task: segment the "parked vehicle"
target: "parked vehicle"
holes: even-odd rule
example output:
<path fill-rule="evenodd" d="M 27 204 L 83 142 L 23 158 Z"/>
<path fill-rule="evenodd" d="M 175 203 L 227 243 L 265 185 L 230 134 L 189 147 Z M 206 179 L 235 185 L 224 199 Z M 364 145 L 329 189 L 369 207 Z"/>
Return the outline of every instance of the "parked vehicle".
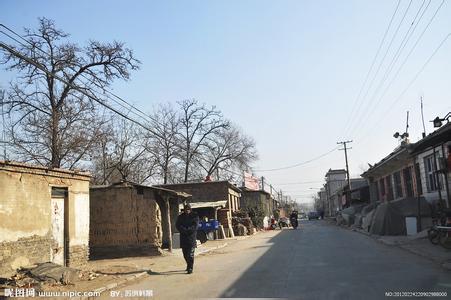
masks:
<path fill-rule="evenodd" d="M 317 219 L 319 219 L 319 215 L 318 212 L 314 211 L 312 211 L 308 213 L 308 220 Z"/>
<path fill-rule="evenodd" d="M 211 219 L 212 220 L 204 220 L 199 222 L 198 227 L 197 234 L 197 238 L 201 243 L 205 243 L 208 240 L 213 240 L 214 238 L 214 231 L 216 231 L 219 227 L 219 222 L 220 221 Z"/>
<path fill-rule="evenodd" d="M 271 222 L 270 227 L 271 230 L 275 230 L 277 227 L 277 222 L 275 218 L 273 218 L 275 217 L 271 218 Z"/>
<path fill-rule="evenodd" d="M 451 249 L 451 211 L 442 211 L 438 213 L 438 217 L 433 219 L 433 225 L 428 231 L 428 238 L 432 244 L 436 245 L 439 244 L 448 249 Z"/>
<path fill-rule="evenodd" d="M 280 217 L 282 218 L 279 218 L 278 224 L 280 229 L 282 229 L 284 227 L 289 227 L 290 224 L 288 218 L 284 217 Z"/>

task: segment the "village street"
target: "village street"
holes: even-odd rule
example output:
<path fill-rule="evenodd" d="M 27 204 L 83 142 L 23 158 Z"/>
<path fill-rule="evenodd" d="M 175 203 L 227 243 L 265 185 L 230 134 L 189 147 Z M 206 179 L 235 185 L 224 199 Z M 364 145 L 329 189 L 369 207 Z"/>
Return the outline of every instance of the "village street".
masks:
<path fill-rule="evenodd" d="M 128 290 L 153 290 L 153 299 L 183 299 L 223 297 L 227 298 L 268 297 L 299 299 L 375 299 L 390 298 L 385 296 L 385 292 L 426 292 L 437 291 L 451 293 L 451 272 L 442 269 L 432 262 L 398 248 L 382 244 L 367 236 L 332 225 L 324 221 L 301 221 L 301 229 L 296 230 L 288 229 L 264 232 L 241 241 L 237 241 L 222 249 L 196 257 L 194 274 L 188 275 L 183 271 L 185 266 L 182 259 L 169 266 L 152 266 L 151 276 L 131 285 L 118 289 L 123 297 Z M 100 299 L 110 298 L 110 292 L 105 292 Z"/>

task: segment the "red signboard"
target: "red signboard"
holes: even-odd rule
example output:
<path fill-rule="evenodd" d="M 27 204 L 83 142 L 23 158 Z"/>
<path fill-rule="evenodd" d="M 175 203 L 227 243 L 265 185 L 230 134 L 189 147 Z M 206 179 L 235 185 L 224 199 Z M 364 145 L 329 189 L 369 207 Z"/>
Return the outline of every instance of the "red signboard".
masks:
<path fill-rule="evenodd" d="M 244 186 L 249 189 L 252 190 L 259 190 L 259 180 L 251 174 L 246 172 L 244 172 Z"/>

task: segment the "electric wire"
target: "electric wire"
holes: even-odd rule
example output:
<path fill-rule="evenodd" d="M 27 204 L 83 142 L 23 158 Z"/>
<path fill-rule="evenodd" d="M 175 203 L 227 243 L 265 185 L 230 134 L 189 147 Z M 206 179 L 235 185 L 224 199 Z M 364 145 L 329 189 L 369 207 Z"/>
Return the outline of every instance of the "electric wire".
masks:
<path fill-rule="evenodd" d="M 337 146 L 327 152 L 320 155 L 311 159 L 297 163 L 296 164 L 278 168 L 266 169 L 260 169 L 254 171 L 263 172 L 268 172 L 277 171 L 295 168 L 309 163 L 317 160 L 328 155 L 333 152 L 339 148 L 339 146 Z"/>
<path fill-rule="evenodd" d="M 422 12 L 420 17 L 416 23 L 416 20 L 425 2 L 423 0 L 423 4 L 418 11 L 414 19 L 409 27 L 409 29 L 406 33 L 390 63 L 383 77 L 370 100 L 368 108 L 365 113 L 360 116 L 359 120 L 356 124 L 353 131 L 357 128 L 362 129 L 359 125 L 365 120 L 370 112 L 375 110 L 379 105 L 393 83 L 394 83 L 400 70 L 399 68 L 398 71 L 392 79 L 385 88 L 383 92 L 380 96 L 377 101 L 373 103 L 373 101 L 376 97 L 377 94 L 384 84 L 388 78 L 391 72 L 398 61 L 400 57 L 406 46 L 416 30 L 417 27 L 420 23 L 432 0 L 429 0 L 428 4 Z M 402 63 L 401 68 L 405 65 Z"/>
<path fill-rule="evenodd" d="M 444 38 L 436 48 L 412 79 L 399 96 L 395 98 L 393 102 L 392 102 L 378 122 L 376 122 L 374 126 L 370 129 L 366 135 L 362 136 L 358 143 L 360 143 L 363 141 L 368 137 L 370 132 L 377 128 L 377 124 L 381 121 L 383 121 L 390 113 L 392 111 L 393 107 L 404 95 L 415 82 L 433 58 L 442 47 L 449 38 L 451 36 L 451 32 L 444 37 Z"/>
<path fill-rule="evenodd" d="M 116 99 L 109 99 L 114 102 L 123 108 L 129 110 L 129 113 L 133 108 L 134 112 L 133 113 L 137 116 L 144 119 L 148 118 L 155 122 L 154 118 L 150 115 L 144 112 L 109 90 L 102 86 L 96 82 L 90 82 L 97 87 L 101 89 L 103 93 L 107 93 Z M 38 47 L 10 28 L 3 24 L 0 24 L 0 26 L 32 46 L 33 48 L 38 50 L 45 55 L 50 56 L 50 54 L 41 48 Z M 2 30 L 0 32 L 7 36 L 11 39 L 23 46 L 27 47 L 26 45 Z M 89 80 L 86 75 L 82 73 L 82 74 L 78 75 L 84 78 L 84 79 Z M 69 66 L 71 70 L 75 71 L 73 66 Z"/>
<path fill-rule="evenodd" d="M 392 24 L 400 5 L 401 1 L 402 0 L 398 0 L 397 4 L 393 13 L 391 17 L 388 25 L 385 31 L 382 39 L 377 50 L 370 67 L 367 73 L 363 83 L 356 98 L 355 98 L 350 115 L 346 122 L 344 132 L 348 132 L 348 127 L 350 124 L 350 120 L 352 120 L 355 112 L 357 113 L 361 106 L 361 102 L 359 102 L 362 93 L 368 81 L 370 75 L 373 70 L 373 69 L 378 57 L 387 36 Z M 356 106 L 358 103 L 359 105 L 356 112 Z"/>
<path fill-rule="evenodd" d="M 76 85 L 55 74 L 49 72 L 42 66 L 38 63 L 16 51 L 2 42 L 0 42 L 0 46 L 44 72 L 48 75 L 53 77 L 81 93 L 90 99 L 94 101 L 129 121 L 143 128 L 156 136 L 161 137 L 158 133 L 140 122 L 135 120 L 122 112 L 105 103 L 93 95 L 88 93 Z M 134 106 L 122 98 L 94 82 L 94 84 L 105 93 L 109 94 L 124 104 L 122 104 L 117 101 L 112 100 L 123 108 L 131 110 L 135 110 L 134 114 L 139 117 L 147 121 L 150 121 L 145 118 L 149 118 L 154 122 L 161 125 L 150 116 Z M 287 167 L 277 168 L 279 169 L 263 170 L 255 170 L 258 171 L 272 171 L 293 168 L 319 159 L 335 151 L 339 147 L 336 147 L 330 151 L 310 160 Z M 31 45 L 31 42 L 26 39 L 8 27 L 1 23 L 0 26 Z M 243 174 L 225 168 L 217 165 L 218 169 L 241 177 Z M 22 46 L 26 47 L 26 45 L 1 29 L 0 33 L 2 33 Z M 37 49 L 44 54 L 49 55 L 46 51 L 34 45 L 33 49 Z M 84 74 L 80 74 L 83 78 L 87 79 Z"/>
<path fill-rule="evenodd" d="M 383 57 L 380 62 L 376 71 L 370 82 L 370 83 L 362 99 L 362 106 L 364 102 L 365 104 L 368 95 L 373 86 L 374 83 L 382 67 L 394 41 L 405 19 L 413 1 L 414 0 L 410 0 L 409 4 L 404 12 L 404 13 L 392 37 Z M 351 133 L 355 127 L 356 129 L 355 123 L 353 123 L 354 119 L 351 120 L 351 125 L 354 125 L 350 127 Z M 364 111 L 368 110 L 368 105 L 370 105 L 370 102 L 367 102 L 365 106 Z"/>

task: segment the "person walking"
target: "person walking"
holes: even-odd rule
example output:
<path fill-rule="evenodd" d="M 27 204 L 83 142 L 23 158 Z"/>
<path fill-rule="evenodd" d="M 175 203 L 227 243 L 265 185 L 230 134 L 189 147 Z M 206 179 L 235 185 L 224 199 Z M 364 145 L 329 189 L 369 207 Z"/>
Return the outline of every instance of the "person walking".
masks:
<path fill-rule="evenodd" d="M 197 230 L 199 222 L 199 218 L 197 214 L 191 210 L 191 206 L 188 204 L 184 205 L 183 213 L 178 216 L 176 223 L 176 227 L 180 234 L 180 245 L 182 249 L 184 258 L 187 264 L 186 270 L 189 275 L 193 272 L 194 258 L 194 254 L 197 243 L 196 239 L 197 235 Z"/>

